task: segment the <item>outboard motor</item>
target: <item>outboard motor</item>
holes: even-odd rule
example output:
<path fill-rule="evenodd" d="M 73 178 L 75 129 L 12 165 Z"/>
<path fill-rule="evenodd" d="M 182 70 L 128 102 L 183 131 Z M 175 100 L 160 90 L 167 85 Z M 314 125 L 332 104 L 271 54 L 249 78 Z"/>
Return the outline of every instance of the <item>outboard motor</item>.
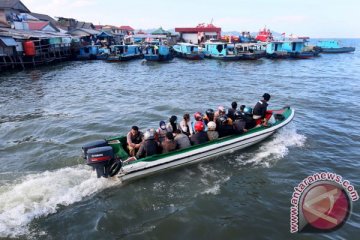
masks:
<path fill-rule="evenodd" d="M 107 178 L 109 175 L 109 169 L 110 165 L 114 158 L 113 150 L 112 147 L 108 146 L 104 146 L 104 147 L 93 148 L 88 150 L 87 153 L 87 165 L 91 166 L 96 170 L 98 178 L 103 177 Z"/>
<path fill-rule="evenodd" d="M 113 148 L 107 144 L 107 140 L 100 140 L 95 142 L 90 143 L 82 147 L 83 151 L 86 161 L 87 165 L 92 166 L 94 170 L 96 170 L 98 178 L 103 177 L 107 178 L 116 175 L 122 167 L 122 162 L 120 159 L 116 159 L 114 155 Z"/>
<path fill-rule="evenodd" d="M 108 146 L 108 144 L 106 140 L 102 139 L 103 140 L 99 140 L 91 142 L 87 144 L 82 147 L 83 152 L 83 156 L 85 160 L 87 157 L 87 151 L 90 149 L 100 147 Z"/>

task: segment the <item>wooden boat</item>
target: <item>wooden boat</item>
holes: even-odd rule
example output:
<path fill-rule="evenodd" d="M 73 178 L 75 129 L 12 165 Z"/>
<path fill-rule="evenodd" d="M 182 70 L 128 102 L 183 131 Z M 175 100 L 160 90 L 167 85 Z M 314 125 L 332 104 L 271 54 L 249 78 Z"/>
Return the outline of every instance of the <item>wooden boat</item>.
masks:
<path fill-rule="evenodd" d="M 290 54 L 283 46 L 283 41 L 272 41 L 274 42 L 269 42 L 266 46 L 266 57 L 272 59 L 283 59 L 290 58 Z"/>
<path fill-rule="evenodd" d="M 262 50 L 262 45 L 255 43 L 237 43 L 239 44 L 235 44 L 236 53 L 239 57 L 239 60 L 256 60 L 266 56 L 266 52 L 263 48 Z"/>
<path fill-rule="evenodd" d="M 298 39 L 294 39 L 283 41 L 274 41 L 267 44 L 266 53 L 267 57 L 270 58 L 284 58 L 305 59 L 312 58 L 318 56 L 320 52 L 319 48 L 315 46 L 309 46 L 305 43 L 307 43 L 306 38 L 296 38 Z"/>
<path fill-rule="evenodd" d="M 96 45 L 86 45 L 88 46 L 83 46 L 78 49 L 76 53 L 76 60 L 103 60 L 108 58 L 110 52 L 109 49 L 105 48 L 101 48 L 100 46 Z"/>
<path fill-rule="evenodd" d="M 124 182 L 129 181 L 166 170 L 175 168 L 213 158 L 217 156 L 236 151 L 255 144 L 265 139 L 270 136 L 278 130 L 288 124 L 294 118 L 295 110 L 289 107 L 283 109 L 268 111 L 267 117 L 273 120 L 271 125 L 267 127 L 262 126 L 251 129 L 247 132 L 239 135 L 231 135 L 202 144 L 164 154 L 159 154 L 132 161 L 126 160 L 128 156 L 126 150 L 126 136 L 115 137 L 88 144 L 82 147 L 87 164 L 91 166 L 97 171 L 98 177 L 104 177 L 115 176 L 119 178 Z"/>
<path fill-rule="evenodd" d="M 239 56 L 235 53 L 234 45 L 222 42 L 205 42 L 204 44 L 203 51 L 206 58 L 222 60 L 229 61 L 234 61 L 239 60 Z"/>
<path fill-rule="evenodd" d="M 339 42 L 334 40 L 322 40 L 324 41 L 319 41 L 317 45 L 320 49 L 320 52 L 323 53 L 346 53 L 353 52 L 355 51 L 355 47 L 341 47 Z"/>
<path fill-rule="evenodd" d="M 204 59 L 204 53 L 200 52 L 198 45 L 187 43 L 179 43 L 173 46 L 174 54 L 176 57 L 183 58 L 191 60 L 200 60 Z"/>
<path fill-rule="evenodd" d="M 162 62 L 169 61 L 173 60 L 174 56 L 172 53 L 171 48 L 170 46 L 161 44 L 158 41 L 157 43 L 153 43 L 149 45 L 145 46 L 145 48 L 143 52 L 144 56 L 144 58 L 148 61 L 153 61 Z"/>
<path fill-rule="evenodd" d="M 107 61 L 112 62 L 127 61 L 129 60 L 143 58 L 143 55 L 138 45 L 114 45 L 112 46 L 111 47 L 111 54 L 108 56 Z"/>

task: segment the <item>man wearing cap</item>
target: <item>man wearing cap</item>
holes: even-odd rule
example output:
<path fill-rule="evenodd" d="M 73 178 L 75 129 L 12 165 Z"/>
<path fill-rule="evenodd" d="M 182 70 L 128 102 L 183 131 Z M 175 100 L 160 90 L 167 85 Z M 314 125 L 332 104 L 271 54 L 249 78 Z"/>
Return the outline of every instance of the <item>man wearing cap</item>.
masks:
<path fill-rule="evenodd" d="M 255 106 L 253 110 L 253 119 L 258 120 L 258 119 L 262 119 L 262 122 L 264 126 L 267 126 L 267 124 L 266 114 L 268 103 L 267 103 L 270 99 L 270 94 L 266 93 L 264 93 L 263 96 L 263 100 L 258 101 Z"/>

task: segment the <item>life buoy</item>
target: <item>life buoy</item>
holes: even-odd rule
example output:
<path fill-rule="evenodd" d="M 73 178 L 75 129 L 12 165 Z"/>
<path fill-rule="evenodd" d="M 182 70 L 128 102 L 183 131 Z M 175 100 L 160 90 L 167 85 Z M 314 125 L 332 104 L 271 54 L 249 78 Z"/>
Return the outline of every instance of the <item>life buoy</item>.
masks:
<path fill-rule="evenodd" d="M 112 177 L 116 175 L 120 170 L 122 166 L 122 161 L 119 159 L 118 159 L 113 162 L 115 163 L 112 163 L 109 169 L 109 176 Z"/>

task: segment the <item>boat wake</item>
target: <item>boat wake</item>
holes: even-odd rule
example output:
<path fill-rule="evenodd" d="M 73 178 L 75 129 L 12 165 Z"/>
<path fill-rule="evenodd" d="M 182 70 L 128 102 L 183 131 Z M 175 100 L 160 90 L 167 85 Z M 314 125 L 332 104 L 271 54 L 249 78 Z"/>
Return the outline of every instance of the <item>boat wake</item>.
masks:
<path fill-rule="evenodd" d="M 262 143 L 258 149 L 254 152 L 248 153 L 244 153 L 236 158 L 236 162 L 241 166 L 254 166 L 269 167 L 277 161 L 287 155 L 290 147 L 303 147 L 306 141 L 306 136 L 301 134 L 297 133 L 295 124 L 292 123 L 287 126 L 279 130 L 273 137 L 270 141 Z"/>
<path fill-rule="evenodd" d="M 202 184 L 202 188 L 205 188 L 199 193 L 203 195 L 206 194 L 216 195 L 219 194 L 221 189 L 220 188 L 224 183 L 230 180 L 231 176 L 232 175 L 230 175 L 224 171 L 222 171 L 211 166 L 203 164 L 199 164 L 198 168 L 202 173 L 200 180 Z"/>
<path fill-rule="evenodd" d="M 64 168 L 54 171 L 48 171 L 41 173 L 27 175 L 11 183 L 8 183 L 0 187 L 0 237 L 16 237 L 31 234 L 29 223 L 37 218 L 46 216 L 57 212 L 60 206 L 67 206 L 110 187 L 121 184 L 121 182 L 116 180 L 110 181 L 107 179 L 98 179 L 93 171 L 87 167 L 82 165 Z"/>

